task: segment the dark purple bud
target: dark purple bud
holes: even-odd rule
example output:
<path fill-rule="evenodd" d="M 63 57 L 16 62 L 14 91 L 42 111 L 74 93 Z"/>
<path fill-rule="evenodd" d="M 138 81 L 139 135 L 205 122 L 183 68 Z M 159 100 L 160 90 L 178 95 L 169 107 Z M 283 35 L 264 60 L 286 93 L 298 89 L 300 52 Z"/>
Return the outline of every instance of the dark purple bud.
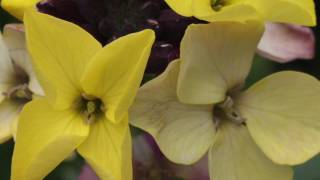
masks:
<path fill-rule="evenodd" d="M 110 18 L 106 17 L 104 17 L 100 22 L 98 26 L 99 31 L 101 35 L 102 35 L 104 39 L 108 40 L 111 39 L 113 35 L 114 35 L 116 31 L 114 23 Z"/>
<path fill-rule="evenodd" d="M 46 0 L 38 3 L 37 6 L 38 10 L 41 12 L 52 15 L 59 18 L 69 21 L 78 23 L 82 23 L 86 21 L 85 20 L 80 13 L 77 6 L 74 2 L 73 0 Z"/>
<path fill-rule="evenodd" d="M 150 1 L 145 2 L 143 5 L 142 5 L 140 9 L 143 13 L 147 15 L 148 18 L 155 18 L 159 17 L 162 9 L 161 5 L 158 3 Z"/>
<path fill-rule="evenodd" d="M 179 56 L 179 52 L 178 48 L 171 44 L 163 42 L 156 42 L 153 47 L 149 59 L 147 66 L 146 72 L 149 73 L 155 73 L 157 74 L 163 72 L 169 63 L 170 62 L 175 59 Z"/>
<path fill-rule="evenodd" d="M 82 17 L 84 17 L 86 21 L 90 23 L 97 24 L 99 23 L 101 19 L 107 15 L 107 10 L 105 7 L 104 0 L 74 0 L 74 1 L 77 5 Z"/>
<path fill-rule="evenodd" d="M 160 16 L 158 20 L 160 24 L 160 25 L 163 29 L 162 34 L 160 38 L 160 40 L 164 40 L 168 41 L 172 43 L 180 43 L 181 40 L 184 34 L 186 29 L 190 24 L 198 22 L 193 18 L 190 18 L 181 16 L 176 13 L 170 9 L 167 9 L 162 11 Z"/>
<path fill-rule="evenodd" d="M 156 19 L 146 19 L 146 20 L 143 24 L 139 30 L 142 29 L 140 30 L 146 29 L 150 29 L 154 30 L 155 34 L 156 34 L 156 38 L 157 38 L 161 35 L 161 31 L 162 29 L 159 23 Z"/>

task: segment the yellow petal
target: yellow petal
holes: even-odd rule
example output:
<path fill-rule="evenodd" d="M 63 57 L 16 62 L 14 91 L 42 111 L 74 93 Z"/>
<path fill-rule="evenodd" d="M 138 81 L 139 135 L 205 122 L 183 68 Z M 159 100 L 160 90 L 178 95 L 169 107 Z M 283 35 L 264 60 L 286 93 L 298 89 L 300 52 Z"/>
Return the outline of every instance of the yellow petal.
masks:
<path fill-rule="evenodd" d="M 209 22 L 224 21 L 245 21 L 249 19 L 254 19 L 261 18 L 253 7 L 245 3 L 240 0 L 228 0 L 222 8 L 218 12 L 212 8 L 212 0 L 166 0 L 167 3 L 174 11 L 183 16 L 188 16 L 186 17 L 194 16 L 199 19 L 204 20 Z"/>
<path fill-rule="evenodd" d="M 28 47 L 31 54 L 34 67 L 38 78 L 46 94 L 56 109 L 67 109 L 79 95 L 81 90 L 80 83 L 80 79 L 87 64 L 97 51 L 101 50 L 101 45 L 88 33 L 77 25 L 44 14 L 29 10 L 25 15 L 25 19 L 27 42 Z"/>
<path fill-rule="evenodd" d="M 106 114 L 107 118 L 113 122 L 119 122 L 127 113 L 129 107 L 132 103 L 141 82 L 146 64 L 155 38 L 154 32 L 150 30 L 145 30 L 140 32 L 127 35 L 109 44 L 94 57 L 85 72 L 82 81 L 82 85 L 86 93 L 100 97 L 101 97 L 107 109 Z"/>
<path fill-rule="evenodd" d="M 33 7 L 35 10 L 36 6 L 36 3 L 40 1 L 41 0 L 2 0 L 1 3 L 2 8 L 3 8 L 7 11 L 12 15 L 21 20 L 23 20 L 24 13 L 28 8 Z"/>
<path fill-rule="evenodd" d="M 179 61 L 173 61 L 168 67 L 164 73 L 155 79 L 142 86 L 139 91 L 135 101 L 129 112 L 131 124 L 140 128 L 150 133 L 155 139 L 160 147 L 161 151 L 173 162 L 185 164 L 191 164 L 197 161 L 207 152 L 213 141 L 215 134 L 215 129 L 213 123 L 212 111 L 213 107 L 203 105 L 196 106 L 183 104 L 178 101 L 176 93 L 176 86 L 179 69 Z"/>
<path fill-rule="evenodd" d="M 29 77 L 29 87 L 32 92 L 39 95 L 44 95 L 44 93 L 39 83 L 33 70 L 32 64 L 31 63 L 31 59 L 26 47 L 25 34 L 24 28 L 23 24 L 8 24 L 4 26 L 3 38 L 8 48 L 10 54 L 11 60 L 13 60 L 15 64 L 19 66 L 24 70 L 25 70 Z"/>
<path fill-rule="evenodd" d="M 292 180 L 293 176 L 293 170 L 288 166 L 283 166 L 275 164 L 269 159 L 263 153 L 254 142 L 251 137 L 246 127 L 242 125 L 223 124 L 220 128 L 217 140 L 214 146 L 210 149 L 209 154 L 209 168 L 210 176 L 211 180 L 269 180 L 273 179 L 278 180 Z"/>
<path fill-rule="evenodd" d="M 89 126 L 85 122 L 81 116 L 76 114 L 71 111 L 57 111 L 53 110 L 46 100 L 42 99 L 35 100 L 26 105 L 20 116 L 17 137 L 13 156 L 11 178 L 13 180 L 43 179 L 48 174 L 62 161 L 70 155 L 86 138 L 89 132 Z"/>
<path fill-rule="evenodd" d="M 249 21 L 245 23 L 231 22 L 219 22 L 203 25 L 191 25 L 187 30 L 181 45 L 181 68 L 179 76 L 177 93 L 179 98 L 182 102 L 194 104 L 210 104 L 219 102 L 224 100 L 226 92 L 243 84 L 250 69 L 252 60 L 258 43 L 263 32 L 263 24 L 259 21 Z"/>
<path fill-rule="evenodd" d="M 90 129 L 90 133 L 87 139 L 84 143 L 79 146 L 78 151 L 87 161 L 95 171 L 100 178 L 101 179 L 112 180 L 131 180 L 132 176 L 131 139 L 130 130 L 128 125 L 128 121 L 127 117 L 119 123 L 117 124 L 112 123 L 108 120 L 104 118 L 99 119 L 92 125 Z"/>
<path fill-rule="evenodd" d="M 303 73 L 287 71 L 274 74 L 262 80 L 250 88 L 244 93 L 240 95 L 239 99 L 236 99 L 237 105 L 242 115 L 246 118 L 246 122 L 250 132 L 254 140 L 265 153 L 270 158 L 276 163 L 294 165 L 302 163 L 319 153 L 320 149 L 320 120 L 320 108 L 319 104 L 320 100 L 320 85 L 317 79 Z"/>
<path fill-rule="evenodd" d="M 4 101 L 0 103 L 0 143 L 2 143 L 6 141 L 12 137 L 12 133 L 11 126 L 14 122 L 15 120 L 18 116 L 22 108 L 22 104 L 20 104 L 20 103 L 8 100 L 4 100 Z"/>
<path fill-rule="evenodd" d="M 194 15 L 193 10 L 193 6 L 194 0 L 165 0 L 166 2 L 174 11 L 183 16 L 185 16 L 189 17 Z M 204 2 L 204 0 L 197 0 L 203 2 Z M 209 1 L 210 0 L 205 0 L 205 1 Z"/>
<path fill-rule="evenodd" d="M 194 13 L 196 18 L 210 22 L 225 21 L 233 21 L 244 22 L 250 19 L 262 20 L 262 17 L 258 13 L 254 7 L 245 3 L 231 2 L 226 6 L 222 7 L 220 11 L 214 11 L 211 6 L 203 6 L 205 5 L 199 6 L 195 6 Z"/>
<path fill-rule="evenodd" d="M 262 0 L 248 0 L 248 2 L 247 3 L 251 5 L 263 16 L 266 21 L 270 21 L 287 23 L 303 25 L 311 26 L 315 26 L 316 24 L 316 17 L 314 1 L 312 0 L 274 0 L 270 1 Z"/>

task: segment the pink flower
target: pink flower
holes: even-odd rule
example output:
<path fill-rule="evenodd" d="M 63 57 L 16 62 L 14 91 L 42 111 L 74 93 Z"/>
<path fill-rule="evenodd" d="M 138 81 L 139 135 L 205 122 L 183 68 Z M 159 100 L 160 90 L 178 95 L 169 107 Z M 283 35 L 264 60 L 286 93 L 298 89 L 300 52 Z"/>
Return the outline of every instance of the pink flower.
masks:
<path fill-rule="evenodd" d="M 315 38 L 313 33 L 310 28 L 296 25 L 283 24 L 279 23 L 266 23 L 266 30 L 262 38 L 258 47 L 258 53 L 263 56 L 267 58 L 275 61 L 281 63 L 285 63 L 297 59 L 311 59 L 314 57 L 315 49 Z"/>

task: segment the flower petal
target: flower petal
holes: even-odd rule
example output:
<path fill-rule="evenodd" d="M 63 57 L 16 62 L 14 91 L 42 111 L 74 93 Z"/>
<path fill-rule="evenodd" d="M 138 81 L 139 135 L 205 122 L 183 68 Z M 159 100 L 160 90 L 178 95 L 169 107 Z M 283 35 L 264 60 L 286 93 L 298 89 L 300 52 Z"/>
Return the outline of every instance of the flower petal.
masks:
<path fill-rule="evenodd" d="M 132 103 L 141 82 L 146 65 L 155 37 L 154 32 L 150 30 L 145 30 L 140 32 L 131 34 L 118 39 L 108 45 L 95 56 L 85 72 L 82 81 L 82 85 L 86 93 L 97 96 L 102 98 L 107 109 L 106 114 L 107 118 L 113 122 L 118 122 L 126 116 L 129 107 Z"/>
<path fill-rule="evenodd" d="M 29 85 L 30 90 L 38 95 L 44 95 L 44 93 L 39 83 L 33 70 L 32 64 L 31 63 L 31 59 L 26 47 L 25 34 L 24 28 L 23 24 L 8 24 L 4 26 L 3 38 L 9 50 L 10 56 L 14 63 L 18 65 L 26 71 L 28 75 L 30 80 Z"/>
<path fill-rule="evenodd" d="M 41 0 L 2 0 L 1 3 L 2 8 L 3 8 L 11 14 L 17 18 L 21 20 L 23 20 L 24 13 L 28 8 L 33 7 L 35 10 L 36 6 L 36 3 L 40 1 Z"/>
<path fill-rule="evenodd" d="M 97 51 L 101 49 L 101 45 L 91 35 L 81 28 L 71 23 L 40 13 L 30 10 L 25 15 L 26 34 L 28 47 L 32 57 L 34 67 L 38 78 L 46 94 L 56 109 L 67 109 L 80 93 L 80 79 L 87 64 Z"/>
<path fill-rule="evenodd" d="M 87 161 L 95 171 L 98 176 L 102 179 L 128 180 L 132 180 L 132 174 L 131 139 L 130 130 L 128 124 L 128 120 L 126 116 L 126 119 L 117 124 L 112 123 L 108 120 L 104 118 L 98 119 L 91 127 L 89 136 L 87 140 L 79 146 L 78 151 Z"/>
<path fill-rule="evenodd" d="M 42 179 L 62 161 L 70 155 L 86 138 L 89 132 L 89 126 L 85 122 L 81 116 L 76 114 L 71 111 L 54 111 L 45 99 L 41 98 L 42 99 L 35 100 L 26 105 L 20 116 L 17 137 L 13 157 L 12 172 L 11 176 L 12 180 L 31 179 Z"/>
<path fill-rule="evenodd" d="M 188 16 L 186 17 L 194 16 L 199 19 L 204 20 L 209 22 L 224 21 L 245 21 L 249 19 L 253 19 L 260 18 L 255 9 L 251 6 L 245 3 L 237 1 L 239 0 L 228 1 L 227 5 L 223 6 L 219 11 L 213 9 L 211 4 L 211 0 L 165 0 L 168 4 L 174 11 L 183 16 Z"/>
<path fill-rule="evenodd" d="M 240 3 L 236 2 L 237 3 L 230 3 L 226 6 L 222 7 L 220 11 L 214 11 L 211 6 L 207 6 L 206 8 L 203 6 L 197 5 L 199 6 L 195 6 L 194 13 L 196 18 L 210 22 L 227 21 L 233 21 L 244 22 L 250 19 L 262 20 L 261 19 L 262 17 L 258 14 L 255 8 L 248 4 L 244 3 Z"/>
<path fill-rule="evenodd" d="M 194 15 L 193 12 L 193 6 L 194 0 L 165 0 L 166 2 L 174 11 L 183 16 L 185 16 L 189 17 Z M 199 4 L 200 3 L 205 2 L 202 0 L 200 0 Z M 204 1 L 209 1 L 207 0 L 206 0 Z"/>
<path fill-rule="evenodd" d="M 78 178 L 78 180 L 99 180 L 99 179 L 95 173 L 89 165 L 84 165 L 82 168 L 82 169 Z"/>
<path fill-rule="evenodd" d="M 148 132 L 153 136 L 160 147 L 161 151 L 165 154 L 167 158 L 176 163 L 191 164 L 199 160 L 207 151 L 212 144 L 215 133 L 212 117 L 212 106 L 201 105 L 197 106 L 183 104 L 178 101 L 176 93 L 176 86 L 179 69 L 179 61 L 173 61 L 168 67 L 164 73 L 155 79 L 143 85 L 138 92 L 137 98 L 129 112 L 130 116 L 130 123 Z"/>
<path fill-rule="evenodd" d="M 0 102 L 5 98 L 4 94 L 2 93 L 7 91 L 9 87 L 13 86 L 15 82 L 14 76 L 14 72 L 9 53 L 7 46 L 6 46 L 2 36 L 0 33 Z"/>
<path fill-rule="evenodd" d="M 251 5 L 264 17 L 266 21 L 287 23 L 303 25 L 310 26 L 315 26 L 316 24 L 316 17 L 314 1 L 312 0 L 277 0 L 273 1 L 257 0 L 249 0 L 245 3 L 247 3 Z"/>
<path fill-rule="evenodd" d="M 304 59 L 313 59 L 315 52 L 315 37 L 311 28 L 294 25 L 275 23 L 266 23 L 266 30 L 259 44 L 258 48 L 258 52 L 262 55 L 268 58 L 281 63 L 285 63 L 299 58 Z"/>
<path fill-rule="evenodd" d="M 210 104 L 219 102 L 224 100 L 226 92 L 243 84 L 249 72 L 256 47 L 259 41 L 263 31 L 263 26 L 260 21 L 249 21 L 245 23 L 229 22 L 219 22 L 203 25 L 191 25 L 187 30 L 181 45 L 181 68 L 179 76 L 177 92 L 179 98 L 182 102 L 194 104 Z"/>
<path fill-rule="evenodd" d="M 293 176 L 293 170 L 288 166 L 284 166 L 278 165 L 274 163 L 269 159 L 265 155 L 258 147 L 254 142 L 251 137 L 246 127 L 242 125 L 223 124 L 220 130 L 218 135 L 217 133 L 217 139 L 214 146 L 210 149 L 209 154 L 209 166 L 210 176 L 212 180 L 258 180 L 268 180 L 272 179 L 281 180 L 292 180 Z"/>
<path fill-rule="evenodd" d="M 236 100 L 239 110 L 246 120 L 247 125 L 252 136 L 255 141 L 265 154 L 275 162 L 281 164 L 285 164 L 294 165 L 302 163 L 319 153 L 320 149 L 320 121 L 320 108 L 319 104 L 320 100 L 320 85 L 318 80 L 306 74 L 290 71 L 273 74 L 257 83 L 242 94 Z"/>
<path fill-rule="evenodd" d="M 20 103 L 8 100 L 4 100 L 4 101 L 0 103 L 0 143 L 2 143 L 6 141 L 11 138 L 13 134 L 11 128 L 11 127 L 15 120 L 18 116 L 22 108 L 22 106 Z"/>

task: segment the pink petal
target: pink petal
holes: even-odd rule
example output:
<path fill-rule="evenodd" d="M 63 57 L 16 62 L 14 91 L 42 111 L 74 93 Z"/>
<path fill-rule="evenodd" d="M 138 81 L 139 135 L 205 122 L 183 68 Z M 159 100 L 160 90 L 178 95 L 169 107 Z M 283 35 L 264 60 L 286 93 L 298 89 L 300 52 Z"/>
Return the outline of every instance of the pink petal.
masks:
<path fill-rule="evenodd" d="M 263 56 L 277 62 L 284 63 L 297 59 L 313 59 L 315 52 L 315 37 L 311 29 L 307 27 L 305 27 L 294 25 L 285 24 L 277 23 L 266 23 L 266 30 L 258 46 L 258 53 Z"/>
<path fill-rule="evenodd" d="M 84 165 L 82 169 L 79 178 L 78 176 L 78 180 L 99 180 L 99 179 L 95 173 L 91 168 L 89 165 Z"/>
<path fill-rule="evenodd" d="M 207 156 L 206 156 L 196 163 L 192 165 L 187 166 L 181 165 L 171 165 L 172 170 L 173 169 L 177 176 L 184 178 L 188 180 L 209 180 L 208 165 L 208 160 Z"/>

